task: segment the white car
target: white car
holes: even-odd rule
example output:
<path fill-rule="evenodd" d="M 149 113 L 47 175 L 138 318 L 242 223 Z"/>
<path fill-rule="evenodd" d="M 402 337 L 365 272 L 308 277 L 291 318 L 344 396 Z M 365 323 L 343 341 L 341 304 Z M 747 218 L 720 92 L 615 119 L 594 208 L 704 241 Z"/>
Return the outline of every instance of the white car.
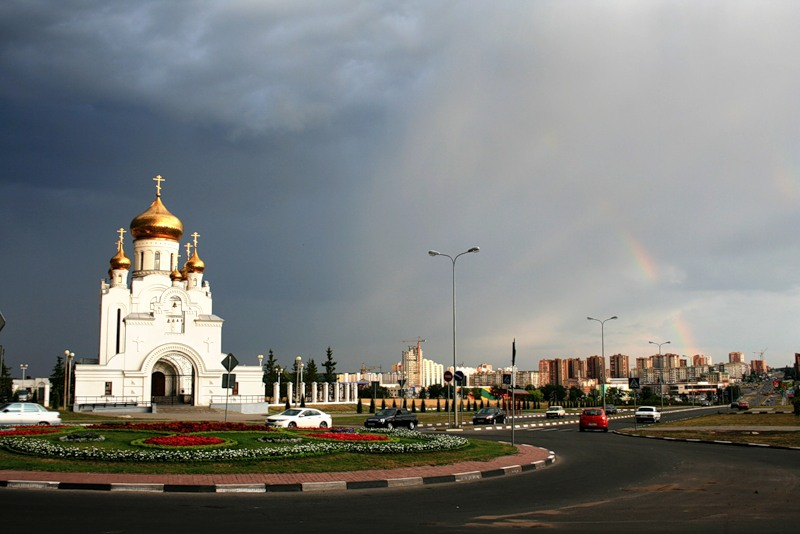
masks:
<path fill-rule="evenodd" d="M 270 426 L 288 428 L 330 428 L 332 425 L 332 419 L 330 415 L 318 410 L 309 408 L 290 408 L 279 414 L 266 417 L 265 425 Z"/>
<path fill-rule="evenodd" d="M 0 405 L 0 425 L 57 425 L 61 424 L 60 414 L 55 411 L 50 411 L 37 403 L 29 402 L 13 402 Z"/>
<path fill-rule="evenodd" d="M 661 414 L 655 406 L 640 406 L 635 413 L 635 419 L 637 423 L 642 422 L 656 423 L 660 421 L 661 417 Z"/>
<path fill-rule="evenodd" d="M 565 409 L 561 406 L 554 405 L 549 407 L 545 414 L 546 418 L 565 418 L 566 414 Z"/>

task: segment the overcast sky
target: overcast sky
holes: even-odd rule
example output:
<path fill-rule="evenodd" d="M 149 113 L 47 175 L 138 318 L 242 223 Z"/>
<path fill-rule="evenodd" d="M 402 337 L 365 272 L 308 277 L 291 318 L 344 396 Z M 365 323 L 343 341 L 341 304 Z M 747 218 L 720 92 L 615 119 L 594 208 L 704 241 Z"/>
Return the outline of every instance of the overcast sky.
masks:
<path fill-rule="evenodd" d="M 65 348 L 80 357 L 97 358 L 100 286 L 115 250 L 116 232 L 148 207 L 155 195 L 154 175 L 165 176 L 162 200 L 190 234 L 197 231 L 217 314 L 225 320 L 222 350 L 251 365 L 271 348 L 284 365 L 299 355 L 322 362 L 330 345 L 340 373 L 366 366 L 388 370 L 411 340 L 421 336 L 426 358 L 452 365 L 452 263 L 426 254 L 431 248 L 452 255 L 481 246 L 456 262 L 459 363 L 509 365 L 512 339 L 517 338 L 517 365 L 532 370 L 542 358 L 587 357 L 601 352 L 601 325 L 586 318 L 620 317 L 605 324 L 605 353 L 647 356 L 659 350 L 648 342 L 670 342 L 662 351 L 726 362 L 729 351 L 743 351 L 748 362 L 762 352 L 770 365 L 788 365 L 800 348 L 800 252 L 796 239 L 800 224 L 800 3 L 793 1 L 365 1 L 5 1 L 0 6 L 0 310 L 8 321 L 0 336 L 15 378 L 28 362 L 28 375 L 47 376 Z"/>

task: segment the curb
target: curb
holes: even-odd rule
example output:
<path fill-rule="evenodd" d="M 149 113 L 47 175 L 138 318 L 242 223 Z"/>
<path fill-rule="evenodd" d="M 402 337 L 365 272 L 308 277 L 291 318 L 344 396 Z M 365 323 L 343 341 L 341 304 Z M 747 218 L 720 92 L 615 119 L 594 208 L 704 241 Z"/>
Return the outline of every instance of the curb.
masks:
<path fill-rule="evenodd" d="M 68 490 L 165 493 L 235 493 L 320 492 L 367 489 L 413 487 L 437 484 L 467 482 L 496 477 L 517 475 L 542 469 L 555 463 L 556 457 L 554 451 L 546 451 L 547 455 L 545 459 L 523 464 L 506 466 L 480 471 L 459 472 L 447 475 L 402 477 L 355 481 L 319 481 L 288 483 L 269 483 L 247 484 L 224 483 L 214 484 L 174 484 L 123 482 L 106 483 L 88 482 L 61 482 L 53 480 L 0 480 L 0 487 L 16 489 Z"/>

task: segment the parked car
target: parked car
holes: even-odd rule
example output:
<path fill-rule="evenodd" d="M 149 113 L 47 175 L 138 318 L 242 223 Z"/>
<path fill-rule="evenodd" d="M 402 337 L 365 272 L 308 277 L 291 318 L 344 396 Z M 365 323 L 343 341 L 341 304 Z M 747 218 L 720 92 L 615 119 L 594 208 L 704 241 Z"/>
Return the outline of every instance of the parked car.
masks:
<path fill-rule="evenodd" d="M 288 428 L 328 428 L 332 426 L 332 419 L 330 415 L 319 410 L 308 408 L 292 408 L 275 415 L 267 416 L 265 423 L 268 426 Z"/>
<path fill-rule="evenodd" d="M 379 411 L 374 415 L 367 418 L 364 424 L 365 428 L 375 428 L 380 427 L 390 429 L 404 426 L 411 430 L 418 426 L 418 419 L 416 414 L 405 409 L 399 408 L 386 408 Z"/>
<path fill-rule="evenodd" d="M 750 408 L 749 402 L 745 401 L 739 401 L 738 404 L 738 409 L 741 410 L 749 410 Z"/>
<path fill-rule="evenodd" d="M 549 407 L 545 414 L 546 418 L 565 418 L 566 414 L 565 409 L 561 406 L 554 405 Z"/>
<path fill-rule="evenodd" d="M 611 404 L 607 404 L 606 406 L 605 404 L 605 411 L 606 415 L 614 415 L 618 414 L 618 410 L 615 405 Z"/>
<path fill-rule="evenodd" d="M 600 408 L 586 408 L 581 412 L 579 420 L 579 430 L 582 432 L 589 429 L 594 430 L 602 430 L 608 433 L 608 418 L 604 409 Z"/>
<path fill-rule="evenodd" d="M 477 425 L 480 424 L 485 424 L 504 423 L 507 414 L 501 409 L 496 407 L 487 407 L 479 410 L 473 417 L 473 424 Z"/>
<path fill-rule="evenodd" d="M 655 406 L 640 406 L 635 413 L 635 420 L 637 423 L 641 422 L 645 422 L 654 423 L 659 422 L 661 418 L 661 414 Z"/>
<path fill-rule="evenodd" d="M 27 402 L 13 402 L 0 405 L 0 425 L 56 425 L 61 424 L 60 414 L 56 411 L 50 411 L 37 403 Z"/>

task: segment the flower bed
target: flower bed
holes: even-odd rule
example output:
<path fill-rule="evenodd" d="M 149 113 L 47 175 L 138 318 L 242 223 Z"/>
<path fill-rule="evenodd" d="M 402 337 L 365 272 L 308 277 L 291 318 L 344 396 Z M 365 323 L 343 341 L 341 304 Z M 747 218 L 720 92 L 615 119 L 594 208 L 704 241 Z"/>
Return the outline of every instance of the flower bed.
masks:
<path fill-rule="evenodd" d="M 398 454 L 453 450 L 466 446 L 469 442 L 466 438 L 447 435 L 431 435 L 405 430 L 396 430 L 378 435 L 371 433 L 346 434 L 350 438 L 354 436 L 375 436 L 356 441 L 342 438 L 345 434 L 334 433 L 338 438 L 319 438 L 307 443 L 279 444 L 271 443 L 261 447 L 244 447 L 231 440 L 222 444 L 199 446 L 170 446 L 166 448 L 122 449 L 64 445 L 39 438 L 11 436 L 0 439 L 0 447 L 19 453 L 64 459 L 102 461 L 171 462 L 213 462 L 243 460 L 259 460 L 339 453 L 343 452 L 369 454 Z M 150 438 L 144 438 L 132 444 L 148 446 L 142 442 Z M 179 436 L 162 436 L 175 439 Z"/>
<path fill-rule="evenodd" d="M 326 432 L 324 433 L 312 433 L 308 436 L 321 439 L 328 439 L 338 441 L 388 441 L 389 437 L 384 435 L 368 434 L 347 433 L 331 432 Z"/>
<path fill-rule="evenodd" d="M 107 423 L 90 425 L 87 428 L 99 430 L 120 430 L 155 431 L 184 434 L 189 433 L 231 431 L 252 431 L 271 432 L 275 430 L 263 425 L 255 425 L 242 423 L 226 422 L 212 422 L 208 421 L 194 422 L 177 422 L 139 423 Z"/>
<path fill-rule="evenodd" d="M 22 436 L 39 435 L 55 433 L 63 431 L 65 427 L 54 426 L 40 427 L 19 427 L 6 430 L 0 430 L 0 437 L 13 436 Z"/>
<path fill-rule="evenodd" d="M 158 436 L 145 439 L 141 443 L 148 445 L 152 445 L 174 447 L 189 447 L 215 445 L 219 445 L 225 443 L 225 439 L 209 436 L 196 436 L 175 435 L 171 436 Z"/>

